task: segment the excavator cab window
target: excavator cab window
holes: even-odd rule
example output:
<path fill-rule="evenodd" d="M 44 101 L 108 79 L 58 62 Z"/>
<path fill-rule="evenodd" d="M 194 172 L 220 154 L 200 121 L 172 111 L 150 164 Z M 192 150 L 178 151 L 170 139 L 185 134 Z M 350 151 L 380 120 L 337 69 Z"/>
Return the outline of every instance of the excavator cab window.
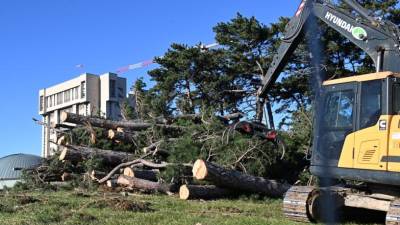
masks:
<path fill-rule="evenodd" d="M 361 82 L 361 100 L 360 111 L 359 126 L 358 130 L 370 127 L 376 125 L 382 113 L 382 80 L 375 80 L 371 81 Z"/>
<path fill-rule="evenodd" d="M 393 114 L 398 115 L 400 115 L 400 83 L 395 83 L 393 86 L 393 101 L 392 105 L 393 109 Z"/>
<path fill-rule="evenodd" d="M 334 92 L 328 94 L 325 107 L 325 116 L 326 114 L 324 125 L 325 123 L 326 128 L 335 129 L 343 129 L 345 130 L 353 127 L 353 112 L 354 92 L 350 90 Z"/>
<path fill-rule="evenodd" d="M 325 165 L 327 164 L 333 166 L 337 165 L 344 141 L 346 136 L 354 131 L 356 110 L 355 103 L 356 97 L 355 84 L 340 84 L 327 87 L 325 87 L 325 93 L 321 100 L 322 106 L 320 113 L 318 112 L 320 124 L 318 131 L 316 148 L 314 148 L 313 163 L 317 165 Z"/>

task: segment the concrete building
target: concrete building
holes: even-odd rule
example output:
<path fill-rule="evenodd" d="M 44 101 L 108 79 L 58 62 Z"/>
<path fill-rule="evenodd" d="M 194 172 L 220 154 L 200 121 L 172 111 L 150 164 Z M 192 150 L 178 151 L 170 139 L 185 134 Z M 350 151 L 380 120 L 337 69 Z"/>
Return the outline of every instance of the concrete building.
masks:
<path fill-rule="evenodd" d="M 39 91 L 39 114 L 43 116 L 43 122 L 52 127 L 61 127 L 60 120 L 60 114 L 64 111 L 86 116 L 97 115 L 104 117 L 108 119 L 118 120 L 122 119 L 121 114 L 120 103 L 124 101 L 126 97 L 126 79 L 119 77 L 115 74 L 111 73 L 107 73 L 99 76 L 93 74 L 85 73 L 73 79 L 48 88 L 43 89 Z M 42 156 L 46 157 L 53 154 L 57 150 L 57 146 L 51 142 L 57 142 L 57 132 L 53 129 L 47 127 L 43 127 L 42 136 Z"/>

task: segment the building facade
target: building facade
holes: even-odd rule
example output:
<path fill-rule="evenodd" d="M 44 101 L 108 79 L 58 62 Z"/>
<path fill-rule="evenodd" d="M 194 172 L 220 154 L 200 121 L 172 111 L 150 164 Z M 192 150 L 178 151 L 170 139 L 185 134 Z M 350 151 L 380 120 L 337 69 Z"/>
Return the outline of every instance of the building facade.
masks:
<path fill-rule="evenodd" d="M 39 113 L 43 118 L 43 122 L 49 126 L 43 126 L 42 135 L 42 156 L 47 157 L 53 154 L 57 151 L 57 145 L 55 144 L 59 135 L 54 128 L 58 128 L 62 129 L 63 125 L 60 122 L 60 114 L 63 112 L 68 112 L 86 116 L 97 115 L 109 119 L 118 120 L 122 119 L 120 106 L 126 97 L 126 79 L 119 77 L 115 74 L 111 73 L 107 73 L 99 76 L 93 74 L 85 73 L 73 79 L 39 91 Z"/>

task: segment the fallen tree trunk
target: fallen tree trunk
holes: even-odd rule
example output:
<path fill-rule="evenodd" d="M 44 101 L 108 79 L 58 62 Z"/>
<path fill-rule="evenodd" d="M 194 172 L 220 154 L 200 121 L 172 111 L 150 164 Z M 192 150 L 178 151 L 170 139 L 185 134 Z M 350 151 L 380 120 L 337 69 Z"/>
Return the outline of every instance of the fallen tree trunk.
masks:
<path fill-rule="evenodd" d="M 91 179 L 91 180 L 96 181 L 97 181 L 106 175 L 106 173 L 104 172 L 93 170 L 88 173 Z"/>
<path fill-rule="evenodd" d="M 108 129 L 108 139 L 115 141 L 119 141 L 125 143 L 134 143 L 135 137 L 135 135 L 131 133 L 123 132 L 110 129 L 109 131 Z"/>
<path fill-rule="evenodd" d="M 180 199 L 186 200 L 193 199 L 202 199 L 207 200 L 223 198 L 231 196 L 235 195 L 234 194 L 234 192 L 230 190 L 217 187 L 213 185 L 182 185 L 179 191 L 179 195 Z"/>
<path fill-rule="evenodd" d="M 282 184 L 276 181 L 272 180 L 268 180 L 264 178 L 260 177 L 256 177 L 242 173 L 238 171 L 233 170 L 229 170 L 215 164 L 198 159 L 193 166 L 193 176 L 198 180 L 207 180 L 220 187 L 226 188 L 231 190 L 247 192 L 248 193 L 255 193 L 269 196 L 274 197 L 279 197 L 283 196 L 290 187 L 290 185 Z"/>
<path fill-rule="evenodd" d="M 128 177 L 124 175 L 122 175 L 118 177 L 117 184 L 127 187 L 131 189 L 141 190 L 151 192 L 157 192 L 169 194 L 175 192 L 176 192 L 176 185 L 172 184 L 168 184 L 149 181 L 142 179 L 132 177 Z"/>
<path fill-rule="evenodd" d="M 154 170 L 132 169 L 134 168 L 128 167 L 126 167 L 123 172 L 124 175 L 128 177 L 133 177 L 151 181 L 158 181 L 158 177 L 159 173 Z"/>
<path fill-rule="evenodd" d="M 120 128 L 132 131 L 140 131 L 145 130 L 154 126 L 155 126 L 167 129 L 176 130 L 181 130 L 184 128 L 177 126 L 161 124 L 155 124 L 146 122 L 138 121 L 118 121 L 108 120 L 100 118 L 89 117 L 71 113 L 66 112 L 62 112 L 60 118 L 61 123 L 69 123 L 83 125 L 89 124 L 94 127 L 97 127 L 107 129 L 112 129 L 116 130 L 116 129 Z"/>
<path fill-rule="evenodd" d="M 108 120 L 100 118 L 88 117 L 76 114 L 66 112 L 62 112 L 60 118 L 61 122 L 63 123 L 67 122 L 68 123 L 78 124 L 81 125 L 90 124 L 91 126 L 98 127 L 106 129 L 112 129 L 123 128 L 131 130 L 143 130 L 148 128 L 152 126 L 152 124 L 150 123 L 140 123 L 128 121 L 116 121 Z"/>
<path fill-rule="evenodd" d="M 64 172 L 61 176 L 61 181 L 65 182 L 68 181 L 72 180 L 72 178 L 73 178 L 71 173 Z"/>
<path fill-rule="evenodd" d="M 123 152 L 99 149 L 81 146 L 69 145 L 66 146 L 61 146 L 61 153 L 58 160 L 62 161 L 66 160 L 73 163 L 77 163 L 94 156 L 101 158 L 107 166 L 115 166 L 122 163 L 126 161 L 132 160 L 135 155 Z"/>
<path fill-rule="evenodd" d="M 57 144 L 60 145 L 67 145 L 69 144 L 68 137 L 65 135 L 63 135 L 57 139 Z"/>
<path fill-rule="evenodd" d="M 108 180 L 106 183 L 106 186 L 110 188 L 114 188 L 117 187 L 117 179 L 110 179 L 112 180 Z"/>

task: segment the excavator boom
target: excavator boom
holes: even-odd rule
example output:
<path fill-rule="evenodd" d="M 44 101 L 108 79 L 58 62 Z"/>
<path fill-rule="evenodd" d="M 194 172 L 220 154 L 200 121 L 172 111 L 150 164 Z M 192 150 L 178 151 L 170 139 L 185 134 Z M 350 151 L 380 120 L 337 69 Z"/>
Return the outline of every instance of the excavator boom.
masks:
<path fill-rule="evenodd" d="M 344 36 L 350 41 L 363 50 L 371 57 L 375 64 L 378 71 L 387 71 L 400 72 L 400 65 L 399 32 L 397 26 L 387 21 L 383 21 L 373 18 L 369 12 L 354 0 L 344 0 L 344 2 L 360 16 L 357 16 L 353 13 L 339 9 L 336 6 L 325 1 L 311 0 L 303 0 L 300 5 L 295 15 L 288 24 L 281 44 L 266 74 L 263 78 L 263 85 L 259 92 L 260 98 L 266 97 L 270 88 L 286 65 L 290 57 L 293 53 L 304 36 L 308 29 L 317 29 L 315 28 L 306 26 L 311 17 L 317 18 Z"/>

